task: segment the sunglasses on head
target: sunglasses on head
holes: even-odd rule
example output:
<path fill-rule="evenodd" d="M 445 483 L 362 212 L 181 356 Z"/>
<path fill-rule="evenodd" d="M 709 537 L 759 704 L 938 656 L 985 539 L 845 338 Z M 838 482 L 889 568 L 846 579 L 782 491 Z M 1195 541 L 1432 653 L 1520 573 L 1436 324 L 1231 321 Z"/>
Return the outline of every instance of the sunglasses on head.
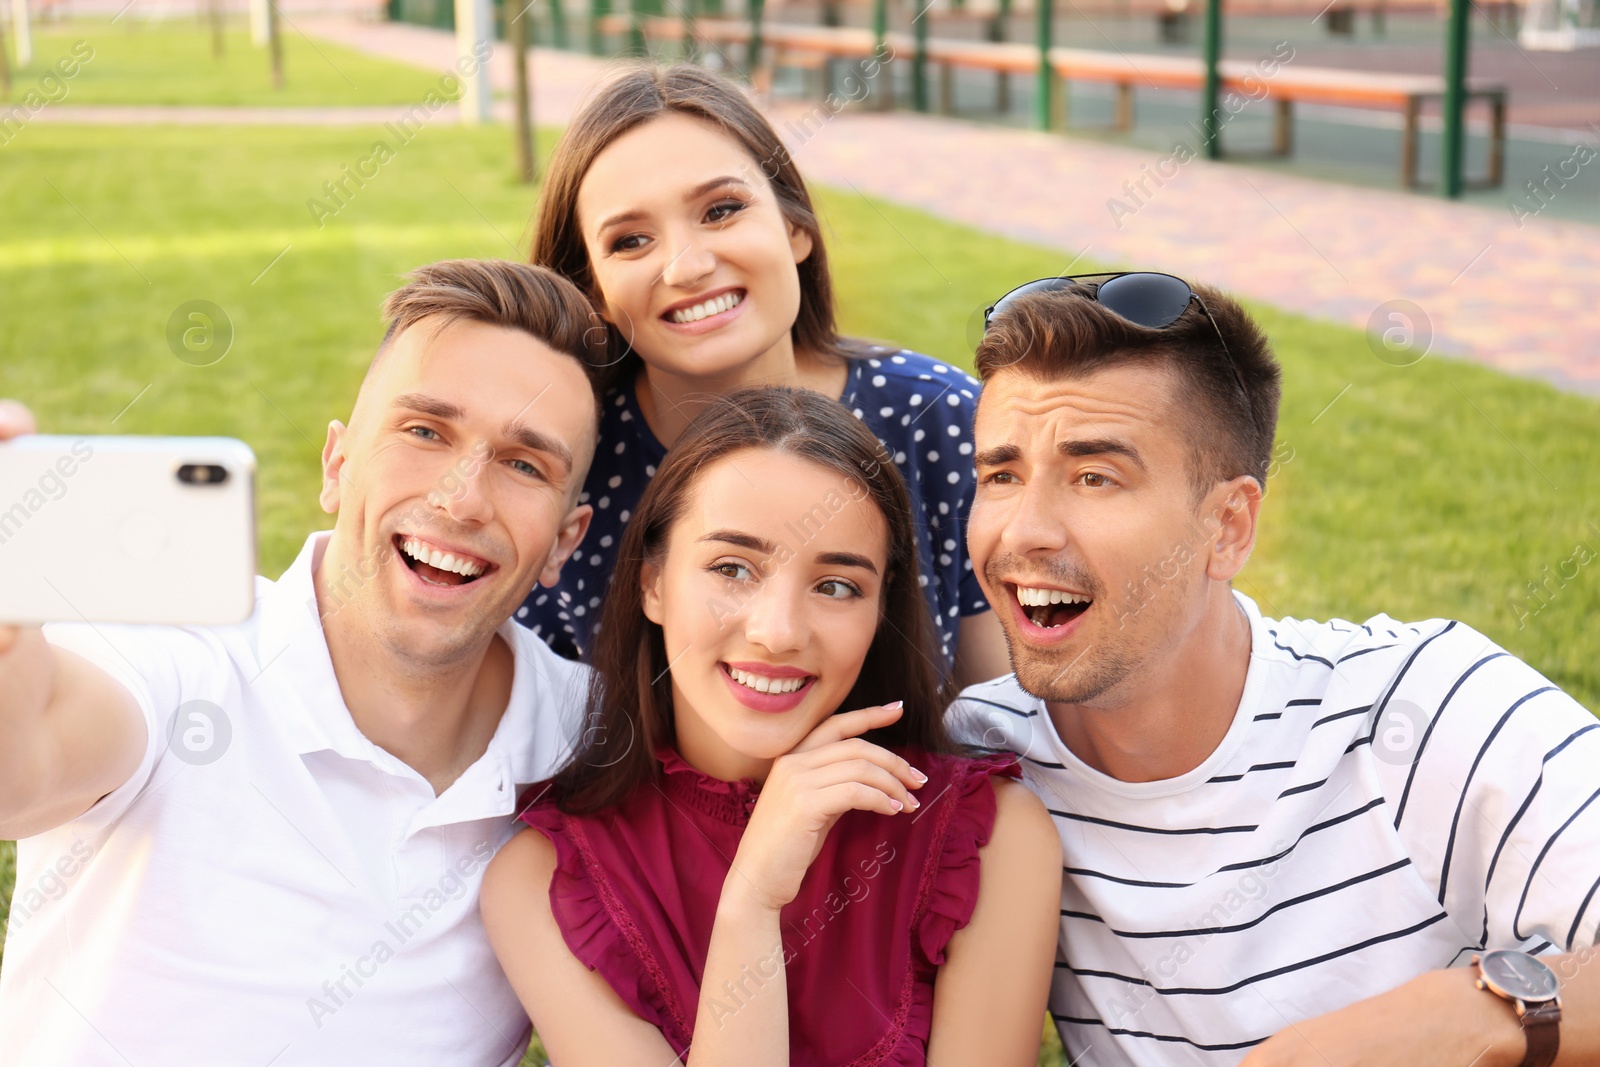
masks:
<path fill-rule="evenodd" d="M 1028 282 L 1009 291 L 984 311 L 984 330 L 988 330 L 994 317 L 1021 297 L 1044 292 L 1074 291 L 1138 326 L 1159 330 L 1173 325 L 1186 311 L 1191 301 L 1198 304 L 1213 328 L 1241 392 L 1248 402 L 1249 394 L 1240 371 L 1215 320 L 1201 299 L 1184 280 L 1168 274 L 1151 272 L 1121 272 L 1045 278 Z M 1081 279 L 1106 279 L 1093 289 L 1080 284 Z"/>

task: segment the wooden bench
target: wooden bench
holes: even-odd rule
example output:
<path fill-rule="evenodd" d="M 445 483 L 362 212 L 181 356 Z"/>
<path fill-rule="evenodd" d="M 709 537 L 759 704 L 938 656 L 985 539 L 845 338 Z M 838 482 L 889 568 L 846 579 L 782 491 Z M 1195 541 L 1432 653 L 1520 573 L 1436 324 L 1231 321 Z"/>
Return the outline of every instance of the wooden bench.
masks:
<path fill-rule="evenodd" d="M 762 38 L 771 46 L 794 54 L 807 53 L 833 58 L 866 59 L 876 55 L 877 40 L 871 29 L 843 27 L 806 26 L 787 24 L 770 24 L 762 27 Z"/>
<path fill-rule="evenodd" d="M 842 59 L 862 60 L 876 55 L 876 39 L 868 29 L 762 23 L 761 30 L 763 61 L 755 75 L 755 87 L 763 94 L 770 89 L 770 71 L 775 68 L 798 69 L 808 81 L 812 95 L 824 96 L 832 79 L 832 62 Z M 744 67 L 752 29 L 748 19 L 710 16 L 695 19 L 691 35 L 683 17 L 645 16 L 638 19 L 637 27 L 647 45 L 674 44 L 696 56 L 703 56 L 708 48 L 724 55 L 733 66 Z M 597 33 L 620 36 L 634 32 L 634 16 L 628 13 L 612 13 L 594 21 Z"/>
<path fill-rule="evenodd" d="M 1403 117 L 1401 175 L 1406 187 L 1417 187 L 1421 109 L 1425 102 L 1444 97 L 1444 79 L 1438 76 L 1375 73 L 1280 64 L 1273 76 L 1264 76 L 1253 63 L 1228 59 L 1219 65 L 1222 89 L 1273 103 L 1273 155 L 1293 154 L 1293 105 L 1309 103 L 1399 111 Z M 1050 67 L 1064 87 L 1074 81 L 1109 84 L 1115 91 L 1112 128 L 1124 131 L 1132 128 L 1136 87 L 1201 92 L 1204 82 L 1204 65 L 1193 57 L 1107 52 L 1057 47 L 1049 50 Z M 877 56 L 877 39 L 869 29 L 774 23 L 761 26 L 762 47 L 770 56 L 764 65 L 819 71 L 831 60 L 864 60 Z M 958 69 L 993 71 L 1001 77 L 1038 74 L 1039 50 L 1031 44 L 930 38 L 926 43 L 925 59 L 939 67 L 938 110 L 948 114 L 954 110 L 953 73 Z M 1476 78 L 1467 80 L 1467 101 L 1484 100 L 1490 108 L 1490 143 L 1486 177 L 1470 184 L 1476 187 L 1500 187 L 1504 177 L 1507 90 L 1503 85 Z M 749 44 L 751 29 L 747 20 L 705 17 L 693 23 L 696 43 L 716 47 Z M 642 20 L 641 28 L 648 40 L 683 40 L 684 19 L 653 17 Z M 896 32 L 884 39 L 896 58 L 913 59 L 917 44 L 910 35 Z M 625 32 L 632 26 L 629 15 L 600 19 L 604 32 Z M 1064 90 L 1055 94 L 1056 125 L 1069 125 Z M 890 104 L 892 79 L 878 79 L 880 107 Z"/>
<path fill-rule="evenodd" d="M 709 17 L 695 20 L 691 28 L 683 17 L 649 15 L 638 18 L 637 29 L 646 45 L 677 44 L 683 59 L 698 61 L 709 47 L 726 55 L 730 47 L 747 45 L 750 37 L 749 21 Z M 620 36 L 632 34 L 635 26 L 634 15 L 625 12 L 606 15 L 594 21 L 594 28 L 599 34 Z M 733 66 L 743 65 L 743 58 L 728 57 Z"/>
<path fill-rule="evenodd" d="M 766 58 L 764 65 L 774 68 L 797 69 L 812 79 L 818 96 L 824 95 L 832 81 L 832 64 L 839 60 L 865 60 L 877 56 L 877 40 L 871 30 L 861 28 L 762 23 L 761 38 Z M 697 33 L 706 43 L 747 45 L 750 39 L 750 26 L 747 21 L 730 19 L 702 19 L 697 22 Z M 883 107 L 890 99 L 890 81 L 886 78 L 881 82 Z"/>
<path fill-rule="evenodd" d="M 633 23 L 633 15 L 626 13 L 612 13 L 594 20 L 594 29 L 601 34 L 614 35 L 626 34 L 631 30 Z"/>
<path fill-rule="evenodd" d="M 1292 149 L 1292 107 L 1297 102 L 1316 103 L 1372 109 L 1399 110 L 1403 116 L 1401 171 L 1405 186 L 1418 187 L 1418 144 L 1422 104 L 1430 100 L 1444 101 L 1445 85 L 1441 76 L 1387 74 L 1295 66 L 1282 67 L 1270 80 L 1253 73 L 1253 85 L 1264 85 L 1275 106 L 1274 149 L 1278 155 L 1289 155 Z M 1466 104 L 1483 99 L 1489 106 L 1489 147 L 1486 177 L 1467 183 L 1474 188 L 1498 188 L 1504 183 L 1507 89 L 1502 85 L 1478 78 L 1467 79 Z M 1244 79 L 1224 77 L 1224 85 L 1243 91 Z"/>
<path fill-rule="evenodd" d="M 1417 187 L 1419 118 L 1424 102 L 1444 97 L 1444 79 L 1438 76 L 1373 73 L 1282 64 L 1270 78 L 1261 74 L 1254 64 L 1230 59 L 1219 64 L 1222 89 L 1271 101 L 1274 109 L 1273 154 L 1291 155 L 1294 103 L 1314 103 L 1399 111 L 1403 118 L 1401 173 L 1407 187 Z M 1116 53 L 1054 47 L 1049 53 L 1051 68 L 1064 85 L 1076 80 L 1111 85 L 1115 92 L 1113 128 L 1125 131 L 1133 126 L 1134 91 L 1138 87 L 1201 92 L 1204 84 L 1204 64 L 1190 57 Z M 1039 52 L 1033 45 L 934 39 L 927 43 L 928 60 L 941 65 L 939 104 L 943 113 L 953 110 L 950 72 L 957 68 L 993 71 L 1001 76 L 1038 73 Z M 1487 176 L 1474 184 L 1480 187 L 1500 187 L 1504 177 L 1506 87 L 1475 77 L 1467 82 L 1467 101 L 1486 100 L 1490 110 L 1490 141 Z M 913 43 L 903 35 L 891 35 L 890 41 L 898 54 L 907 54 Z M 1059 125 L 1068 124 L 1064 91 L 1059 96 Z"/>
<path fill-rule="evenodd" d="M 1448 12 L 1448 0 L 1334 0 L 1331 4 L 1314 0 L 1224 0 L 1224 17 L 1230 19 L 1237 17 L 1272 17 L 1310 20 L 1331 10 L 1342 8 L 1362 13 L 1410 11 L 1443 15 Z M 1147 17 L 1169 10 L 1184 11 L 1203 16 L 1206 0 L 1187 0 L 1170 4 L 1165 0 L 1074 0 L 1072 7 L 1062 12 L 1076 18 Z M 1489 0 L 1497 4 L 1505 0 Z"/>

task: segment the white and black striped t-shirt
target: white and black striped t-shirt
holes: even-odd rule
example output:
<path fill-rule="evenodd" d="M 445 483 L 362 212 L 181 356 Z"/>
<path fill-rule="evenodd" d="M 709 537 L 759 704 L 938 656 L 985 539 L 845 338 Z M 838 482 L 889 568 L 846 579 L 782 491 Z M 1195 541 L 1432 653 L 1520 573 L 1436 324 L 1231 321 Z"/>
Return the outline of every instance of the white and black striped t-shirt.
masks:
<path fill-rule="evenodd" d="M 1231 729 L 1208 759 L 1181 778 L 1125 783 L 1093 770 L 1065 748 L 1043 706 L 1010 676 L 969 688 L 950 711 L 958 738 L 1020 753 L 1026 782 L 1052 812 L 1065 849 L 1061 946 L 1049 1005 L 1074 1065 L 1232 1064 L 1281 1028 L 1392 988 L 1425 971 L 1468 963 L 1474 949 L 1511 947 L 1548 955 L 1595 943 L 1600 913 L 1600 722 L 1531 668 L 1464 624 L 1444 620 L 1404 625 L 1380 614 L 1363 625 L 1264 619 L 1249 598 L 1238 596 L 1254 632 L 1246 686 Z"/>

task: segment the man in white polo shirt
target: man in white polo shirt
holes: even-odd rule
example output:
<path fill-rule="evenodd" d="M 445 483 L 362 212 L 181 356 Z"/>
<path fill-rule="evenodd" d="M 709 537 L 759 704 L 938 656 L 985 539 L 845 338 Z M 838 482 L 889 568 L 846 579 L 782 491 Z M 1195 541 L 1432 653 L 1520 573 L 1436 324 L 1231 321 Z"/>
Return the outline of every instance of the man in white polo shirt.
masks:
<path fill-rule="evenodd" d="M 1019 753 L 1025 780 L 1053 813 L 1065 848 L 1060 953 L 1049 1006 L 1073 1064 L 1352 1067 L 1542 1067 L 1600 1063 L 1600 899 L 1600 722 L 1552 684 L 1464 624 L 1438 620 L 1406 625 L 1381 615 L 1361 625 L 1267 618 L 1230 584 L 1249 556 L 1273 452 L 1280 374 L 1262 333 L 1233 301 L 1163 274 L 1031 282 L 995 305 L 976 359 L 984 386 L 975 421 L 978 487 L 967 530 L 971 558 L 1006 633 L 1015 674 L 967 689 L 951 712 L 959 735 Z"/>
<path fill-rule="evenodd" d="M 316 533 L 277 583 L 260 578 L 254 615 L 238 627 L 55 626 L 0 630 L 0 837 L 19 838 L 16 894 L 0 979 L 0 1063 L 40 1067 L 104 1065 L 515 1065 L 529 1025 L 489 948 L 476 909 L 482 870 L 510 834 L 519 790 L 556 770 L 575 735 L 587 673 L 508 619 L 536 581 L 551 583 L 584 534 L 591 509 L 576 502 L 595 443 L 597 404 L 584 356 L 590 307 L 574 286 L 539 267 L 454 260 L 422 269 L 384 305 L 391 324 L 345 425 L 329 425 L 320 502 L 337 516 L 332 532 Z M 0 438 L 31 430 L 28 413 L 13 404 L 0 415 Z"/>

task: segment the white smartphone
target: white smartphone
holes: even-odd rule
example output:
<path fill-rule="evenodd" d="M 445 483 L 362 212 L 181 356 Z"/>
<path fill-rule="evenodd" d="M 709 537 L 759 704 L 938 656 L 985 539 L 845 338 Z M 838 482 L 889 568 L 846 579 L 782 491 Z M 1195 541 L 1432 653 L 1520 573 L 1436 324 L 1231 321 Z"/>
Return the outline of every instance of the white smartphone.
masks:
<path fill-rule="evenodd" d="M 253 611 L 255 591 L 254 455 L 245 443 L 230 438 L 28 435 L 0 443 L 0 623 L 39 623 L 55 621 L 219 625 L 241 622 Z"/>

